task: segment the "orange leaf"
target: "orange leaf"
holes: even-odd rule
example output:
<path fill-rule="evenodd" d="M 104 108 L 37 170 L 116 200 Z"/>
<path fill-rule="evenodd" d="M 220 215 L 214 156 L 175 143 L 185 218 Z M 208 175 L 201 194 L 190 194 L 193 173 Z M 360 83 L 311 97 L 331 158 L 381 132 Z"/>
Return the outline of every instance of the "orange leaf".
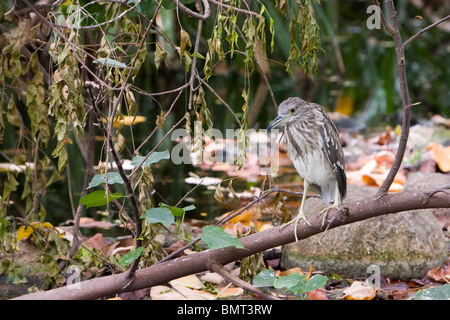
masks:
<path fill-rule="evenodd" d="M 316 289 L 316 290 L 308 292 L 307 291 L 307 296 L 308 300 L 329 300 L 328 296 L 325 294 L 324 290 L 320 289 Z"/>
<path fill-rule="evenodd" d="M 433 160 L 435 160 L 439 167 L 443 172 L 447 172 L 450 171 L 450 146 L 444 148 L 441 144 L 434 142 L 431 146 L 432 156 Z"/>
<path fill-rule="evenodd" d="M 287 276 L 292 273 L 304 274 L 301 268 L 299 267 L 296 267 L 288 269 L 284 271 L 282 271 L 278 270 L 276 273 L 277 276 Z"/>
<path fill-rule="evenodd" d="M 377 187 L 379 186 L 375 179 L 368 175 L 364 175 L 363 174 L 362 179 L 365 185 Z"/>

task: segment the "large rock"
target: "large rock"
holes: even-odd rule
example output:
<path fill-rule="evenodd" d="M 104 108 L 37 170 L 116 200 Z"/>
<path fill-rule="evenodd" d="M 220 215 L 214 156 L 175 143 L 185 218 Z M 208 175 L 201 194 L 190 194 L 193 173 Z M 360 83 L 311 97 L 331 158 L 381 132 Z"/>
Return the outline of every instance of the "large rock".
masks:
<path fill-rule="evenodd" d="M 382 216 L 328 230 L 323 238 L 321 234 L 284 246 L 282 256 L 282 267 L 289 268 L 298 266 L 307 270 L 309 265 L 328 274 L 337 274 L 343 277 L 356 278 L 360 277 L 365 278 L 374 272 L 367 269 L 372 265 L 376 265 L 384 277 L 410 279 L 424 277 L 428 270 L 442 265 L 448 256 L 447 246 L 443 232 L 436 219 L 429 210 L 418 210 Z M 369 187 L 349 186 L 346 202 L 351 202 L 367 198 L 376 193 L 376 189 Z M 309 198 L 305 204 L 306 214 L 315 214 L 325 207 L 321 199 Z"/>
<path fill-rule="evenodd" d="M 438 188 L 450 185 L 450 175 L 446 174 L 438 173 L 412 172 L 408 176 L 404 186 L 404 191 L 421 190 Z M 424 210 L 432 213 L 436 217 L 442 228 L 447 228 L 445 229 L 450 230 L 450 208 L 435 208 Z"/>

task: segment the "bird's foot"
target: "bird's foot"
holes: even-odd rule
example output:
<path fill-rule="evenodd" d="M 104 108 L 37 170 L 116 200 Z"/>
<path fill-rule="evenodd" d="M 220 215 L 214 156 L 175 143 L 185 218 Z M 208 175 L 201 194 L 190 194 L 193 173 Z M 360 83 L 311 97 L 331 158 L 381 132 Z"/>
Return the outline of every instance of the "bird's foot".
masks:
<path fill-rule="evenodd" d="M 310 226 L 312 226 L 306 217 L 302 210 L 300 210 L 296 217 L 290 221 L 286 223 L 280 227 L 280 230 L 282 230 L 289 225 L 293 223 L 294 223 L 294 233 L 296 242 L 298 242 L 298 237 L 297 233 L 298 223 L 301 221 L 299 220 L 303 220 Z"/>
<path fill-rule="evenodd" d="M 322 221 L 322 229 L 325 225 L 326 220 L 327 221 L 328 214 L 331 208 L 332 209 L 337 209 L 339 208 L 339 204 L 335 203 L 325 208 L 321 211 L 318 213 L 318 217 L 324 214 Z"/>

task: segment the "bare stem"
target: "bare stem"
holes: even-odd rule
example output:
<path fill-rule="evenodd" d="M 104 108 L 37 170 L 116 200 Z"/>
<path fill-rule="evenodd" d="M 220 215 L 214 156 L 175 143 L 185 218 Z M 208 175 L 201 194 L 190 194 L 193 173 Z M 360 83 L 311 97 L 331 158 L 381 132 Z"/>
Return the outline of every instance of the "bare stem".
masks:
<path fill-rule="evenodd" d="M 410 44 L 413 40 L 420 36 L 427 31 L 443 22 L 448 19 L 450 18 L 450 15 L 447 16 L 432 24 L 418 32 L 414 35 L 404 42 L 403 46 L 405 47 Z"/>
<path fill-rule="evenodd" d="M 395 8 L 392 0 L 385 0 L 390 17 L 390 21 L 391 23 L 387 30 L 391 35 L 394 41 L 397 60 L 397 65 L 401 95 L 403 107 L 403 115 L 400 140 L 394 162 L 386 178 L 378 191 L 376 196 L 387 193 L 402 163 L 406 148 L 409 134 L 411 114 L 409 89 L 408 90 L 404 50 L 404 45 L 399 30 Z"/>

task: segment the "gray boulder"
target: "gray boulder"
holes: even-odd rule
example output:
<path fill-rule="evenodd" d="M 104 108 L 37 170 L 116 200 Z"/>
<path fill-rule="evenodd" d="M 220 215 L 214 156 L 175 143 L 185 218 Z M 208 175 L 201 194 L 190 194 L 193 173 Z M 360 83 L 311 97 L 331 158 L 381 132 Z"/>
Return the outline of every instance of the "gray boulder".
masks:
<path fill-rule="evenodd" d="M 283 247 L 282 259 L 281 263 L 283 268 L 300 267 L 307 271 L 310 264 L 317 270 L 330 274 L 337 274 L 342 277 L 357 278 L 365 278 L 373 274 L 374 268 L 378 269 L 383 276 L 396 279 L 404 279 L 421 278 L 425 276 L 428 270 L 443 265 L 448 256 L 447 246 L 444 234 L 440 225 L 430 210 L 416 210 L 394 214 L 391 214 L 373 218 L 328 230 L 325 235 L 319 234 L 295 243 L 289 244 Z M 374 188 L 358 186 L 349 186 L 345 202 L 357 201 L 374 195 L 378 191 Z M 325 206 L 321 199 L 309 198 L 305 204 L 306 215 L 319 213 Z M 429 186 L 425 183 L 413 183 L 407 187 L 420 189 Z M 428 183 L 433 184 L 433 179 L 428 176 L 424 177 Z"/>

